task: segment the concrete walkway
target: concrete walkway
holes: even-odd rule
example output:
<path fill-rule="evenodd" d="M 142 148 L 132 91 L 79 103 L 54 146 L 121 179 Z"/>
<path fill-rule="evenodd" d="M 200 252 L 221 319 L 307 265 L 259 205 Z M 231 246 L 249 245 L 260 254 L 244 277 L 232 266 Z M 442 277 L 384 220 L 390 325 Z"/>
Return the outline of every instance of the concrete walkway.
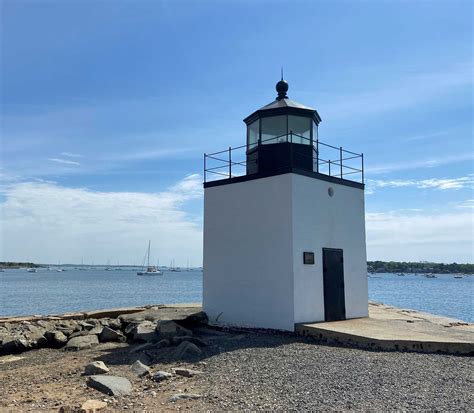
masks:
<path fill-rule="evenodd" d="M 369 318 L 364 318 L 332 322 L 306 323 L 296 325 L 296 331 L 301 334 L 315 337 L 323 341 L 334 343 L 354 345 L 361 347 L 374 349 L 412 351 L 423 352 L 441 352 L 451 354 L 474 354 L 474 325 L 457 320 L 411 310 L 406 310 L 375 303 L 369 303 Z"/>

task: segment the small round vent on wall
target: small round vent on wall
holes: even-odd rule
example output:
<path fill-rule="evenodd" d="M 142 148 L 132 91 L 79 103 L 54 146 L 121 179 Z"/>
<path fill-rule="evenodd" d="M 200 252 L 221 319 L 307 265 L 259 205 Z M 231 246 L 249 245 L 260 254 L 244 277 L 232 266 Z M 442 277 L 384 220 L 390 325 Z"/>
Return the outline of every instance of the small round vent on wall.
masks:
<path fill-rule="evenodd" d="M 328 190 L 328 195 L 331 197 L 333 197 L 334 193 L 334 189 L 331 187 L 329 187 Z"/>

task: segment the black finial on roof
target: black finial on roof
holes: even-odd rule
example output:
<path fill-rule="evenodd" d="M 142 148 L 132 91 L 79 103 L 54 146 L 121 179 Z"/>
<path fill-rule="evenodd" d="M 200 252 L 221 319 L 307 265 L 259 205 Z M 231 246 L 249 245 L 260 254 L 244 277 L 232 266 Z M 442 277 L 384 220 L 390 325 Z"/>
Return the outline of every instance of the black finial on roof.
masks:
<path fill-rule="evenodd" d="M 276 100 L 281 100 L 287 98 L 288 98 L 287 93 L 289 87 L 287 82 L 283 79 L 283 67 L 281 67 L 281 79 L 276 85 L 276 90 L 278 93 Z"/>

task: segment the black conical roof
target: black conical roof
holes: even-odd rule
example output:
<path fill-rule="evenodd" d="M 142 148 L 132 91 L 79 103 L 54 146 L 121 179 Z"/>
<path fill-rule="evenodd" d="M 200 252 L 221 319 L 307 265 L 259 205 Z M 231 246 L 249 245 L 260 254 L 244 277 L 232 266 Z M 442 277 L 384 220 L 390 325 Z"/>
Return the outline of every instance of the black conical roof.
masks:
<path fill-rule="evenodd" d="M 282 78 L 276 85 L 276 90 L 278 94 L 275 100 L 259 109 L 244 119 L 244 121 L 247 125 L 260 117 L 277 116 L 277 115 L 292 114 L 298 116 L 312 117 L 314 121 L 318 124 L 320 123 L 321 119 L 318 113 L 315 109 L 293 101 L 288 98 L 287 93 L 289 86 L 287 82 Z"/>

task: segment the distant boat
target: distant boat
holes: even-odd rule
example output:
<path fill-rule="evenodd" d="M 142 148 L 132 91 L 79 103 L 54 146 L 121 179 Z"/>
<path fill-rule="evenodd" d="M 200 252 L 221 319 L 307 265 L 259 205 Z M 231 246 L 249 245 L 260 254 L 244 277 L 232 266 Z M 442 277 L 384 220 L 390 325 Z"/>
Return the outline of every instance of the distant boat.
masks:
<path fill-rule="evenodd" d="M 181 272 L 181 271 L 180 267 L 176 267 L 175 265 L 175 261 L 174 258 L 171 262 L 169 269 L 170 272 Z"/>
<path fill-rule="evenodd" d="M 27 272 L 36 273 L 37 271 L 37 269 L 35 268 L 27 268 Z"/>
<path fill-rule="evenodd" d="M 57 268 L 56 271 L 59 272 L 64 272 L 65 270 L 61 268 Z"/>
<path fill-rule="evenodd" d="M 405 276 L 405 274 L 403 273 L 399 273 L 396 275 L 401 276 Z"/>
<path fill-rule="evenodd" d="M 464 277 L 460 274 L 456 274 L 455 273 L 454 278 L 458 279 L 462 279 Z"/>
<path fill-rule="evenodd" d="M 435 274 L 429 273 L 424 276 L 427 278 L 438 278 L 434 275 Z"/>
<path fill-rule="evenodd" d="M 150 266 L 150 256 L 151 242 L 149 239 L 149 242 L 146 257 L 147 265 L 145 271 L 145 266 L 143 266 L 142 271 L 137 272 L 137 275 L 142 276 L 159 276 L 164 274 L 155 266 Z"/>

